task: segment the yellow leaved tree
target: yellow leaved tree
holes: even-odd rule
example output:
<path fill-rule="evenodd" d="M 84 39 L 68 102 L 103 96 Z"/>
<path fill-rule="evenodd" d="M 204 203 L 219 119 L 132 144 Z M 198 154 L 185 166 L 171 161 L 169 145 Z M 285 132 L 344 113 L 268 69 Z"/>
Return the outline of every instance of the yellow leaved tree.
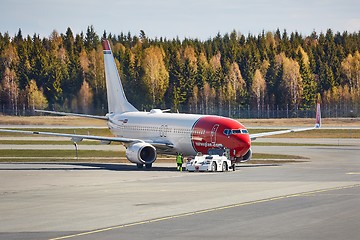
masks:
<path fill-rule="evenodd" d="M 152 100 L 153 105 L 157 104 L 161 100 L 162 100 L 168 86 L 169 82 L 169 73 L 165 66 L 164 60 L 165 54 L 162 48 L 156 46 L 152 46 L 146 49 L 145 48 L 142 64 L 142 68 L 144 72 L 143 81 L 145 85 L 148 90 Z"/>

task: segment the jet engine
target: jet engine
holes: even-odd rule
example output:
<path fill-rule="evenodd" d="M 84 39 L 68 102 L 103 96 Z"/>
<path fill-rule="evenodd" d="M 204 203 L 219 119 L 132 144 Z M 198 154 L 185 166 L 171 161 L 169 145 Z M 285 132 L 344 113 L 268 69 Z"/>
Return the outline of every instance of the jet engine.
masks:
<path fill-rule="evenodd" d="M 249 149 L 245 155 L 241 157 L 243 158 L 240 159 L 240 162 L 246 162 L 250 160 L 252 156 L 252 151 L 250 147 Z"/>
<path fill-rule="evenodd" d="M 140 164 L 151 165 L 155 161 L 157 157 L 157 153 L 155 147 L 150 144 L 142 142 L 138 142 L 138 143 L 131 144 L 126 150 L 126 156 L 129 161 L 133 163 Z"/>

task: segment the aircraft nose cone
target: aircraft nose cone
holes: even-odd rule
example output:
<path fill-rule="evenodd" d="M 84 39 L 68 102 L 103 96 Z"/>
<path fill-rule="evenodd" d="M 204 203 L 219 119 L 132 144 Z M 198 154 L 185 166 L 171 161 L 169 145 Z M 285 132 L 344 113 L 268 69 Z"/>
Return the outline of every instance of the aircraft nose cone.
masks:
<path fill-rule="evenodd" d="M 238 138 L 238 146 L 239 146 L 237 151 L 238 153 L 237 155 L 241 156 L 247 153 L 251 146 L 251 142 L 249 134 L 240 134 L 242 135 L 238 135 L 237 140 Z"/>
<path fill-rule="evenodd" d="M 241 136 L 242 141 L 245 148 L 249 149 L 251 146 L 251 142 L 249 134 L 245 134 Z"/>

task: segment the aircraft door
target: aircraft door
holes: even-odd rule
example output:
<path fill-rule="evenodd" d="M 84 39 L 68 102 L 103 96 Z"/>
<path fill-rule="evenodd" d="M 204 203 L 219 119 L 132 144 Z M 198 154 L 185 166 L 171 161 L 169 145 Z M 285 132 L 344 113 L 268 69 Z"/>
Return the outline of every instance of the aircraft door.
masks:
<path fill-rule="evenodd" d="M 219 127 L 219 124 L 215 124 L 212 128 L 211 133 L 211 144 L 214 145 L 216 144 L 216 133 Z"/>
<path fill-rule="evenodd" d="M 161 125 L 160 130 L 160 137 L 166 137 L 167 136 L 168 126 L 166 125 Z"/>

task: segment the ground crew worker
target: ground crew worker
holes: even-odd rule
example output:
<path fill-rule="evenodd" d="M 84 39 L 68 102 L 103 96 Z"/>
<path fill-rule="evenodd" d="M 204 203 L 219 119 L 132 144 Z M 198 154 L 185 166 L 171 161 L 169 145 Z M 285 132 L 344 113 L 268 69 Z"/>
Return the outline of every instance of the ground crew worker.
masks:
<path fill-rule="evenodd" d="M 176 160 L 177 164 L 177 169 L 178 171 L 182 171 L 183 158 L 182 154 L 178 153 Z"/>

